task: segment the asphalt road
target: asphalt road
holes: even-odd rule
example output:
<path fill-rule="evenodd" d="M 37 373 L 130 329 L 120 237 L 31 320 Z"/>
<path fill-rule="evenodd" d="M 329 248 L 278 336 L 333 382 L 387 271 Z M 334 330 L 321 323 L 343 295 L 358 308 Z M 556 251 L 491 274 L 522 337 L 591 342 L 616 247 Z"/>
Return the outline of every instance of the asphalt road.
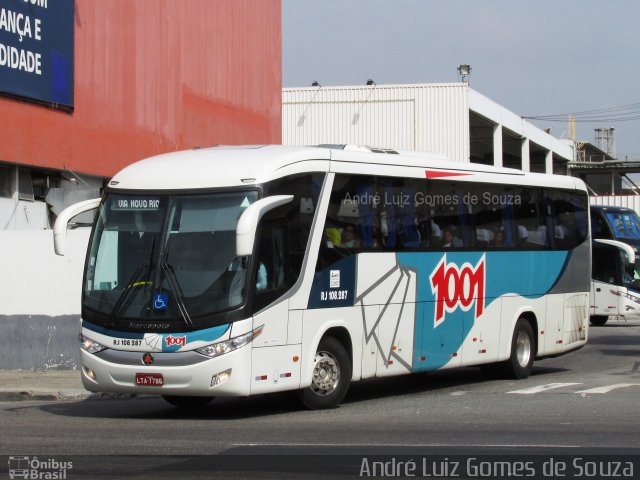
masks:
<path fill-rule="evenodd" d="M 352 478 L 363 472 L 339 466 L 366 455 L 400 456 L 439 455 L 439 460 L 457 455 L 497 455 L 571 455 L 627 455 L 640 459 L 640 322 L 612 322 L 602 327 L 591 327 L 589 345 L 569 355 L 536 362 L 531 378 L 518 381 L 485 379 L 477 368 L 354 383 L 341 408 L 327 411 L 304 411 L 290 393 L 238 399 L 217 399 L 204 410 L 193 413 L 181 412 L 158 398 L 111 399 L 75 401 L 0 403 L 0 453 L 9 456 L 38 456 L 43 459 L 90 455 L 96 457 L 76 457 L 76 470 L 70 473 L 100 474 L 100 478 L 123 477 L 123 469 L 132 477 L 174 478 L 177 472 L 184 478 L 212 472 L 207 455 L 222 454 L 232 466 L 225 469 L 224 478 L 273 478 L 319 477 Z M 281 467 L 265 468 L 265 458 L 276 459 L 286 454 L 287 473 Z"/>

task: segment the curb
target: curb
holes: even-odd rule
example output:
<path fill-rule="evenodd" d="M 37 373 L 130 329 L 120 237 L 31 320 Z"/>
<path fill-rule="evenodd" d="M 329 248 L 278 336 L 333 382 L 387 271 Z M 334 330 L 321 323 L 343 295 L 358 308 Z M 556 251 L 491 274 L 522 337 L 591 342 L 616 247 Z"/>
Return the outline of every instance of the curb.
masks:
<path fill-rule="evenodd" d="M 82 400 L 88 398 L 94 394 L 85 390 L 78 389 L 54 391 L 44 390 L 16 390 L 0 389 L 0 401 L 8 402 L 9 401 L 50 401 L 55 400 Z"/>
<path fill-rule="evenodd" d="M 0 402 L 31 401 L 50 401 L 93 400 L 118 400 L 140 398 L 150 398 L 155 397 L 150 395 L 120 394 L 114 393 L 98 393 L 80 389 L 71 389 L 55 391 L 39 390 L 20 390 L 0 389 Z"/>

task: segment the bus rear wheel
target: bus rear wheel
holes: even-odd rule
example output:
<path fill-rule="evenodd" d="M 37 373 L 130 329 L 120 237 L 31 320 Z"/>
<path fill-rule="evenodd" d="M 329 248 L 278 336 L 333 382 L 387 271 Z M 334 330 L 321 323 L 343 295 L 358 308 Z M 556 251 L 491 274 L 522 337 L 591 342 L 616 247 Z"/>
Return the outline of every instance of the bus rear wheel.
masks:
<path fill-rule="evenodd" d="M 590 316 L 590 324 L 594 326 L 601 326 L 605 325 L 608 319 L 608 316 L 602 315 L 596 315 L 594 316 Z"/>
<path fill-rule="evenodd" d="M 203 408 L 207 406 L 213 399 L 213 397 L 189 396 L 162 396 L 167 402 L 176 407 L 187 410 L 195 410 Z"/>
<path fill-rule="evenodd" d="M 524 318 L 519 318 L 514 329 L 511 346 L 511 351 L 510 358 L 502 363 L 502 371 L 506 377 L 516 379 L 523 379 L 528 378 L 532 370 L 535 354 L 535 343 L 533 330 L 528 320 Z"/>
<path fill-rule="evenodd" d="M 299 391 L 298 395 L 302 403 L 311 410 L 333 408 L 339 405 L 348 391 L 352 375 L 352 365 L 348 354 L 343 345 L 336 339 L 332 337 L 325 337 L 319 344 L 314 360 L 311 386 Z"/>

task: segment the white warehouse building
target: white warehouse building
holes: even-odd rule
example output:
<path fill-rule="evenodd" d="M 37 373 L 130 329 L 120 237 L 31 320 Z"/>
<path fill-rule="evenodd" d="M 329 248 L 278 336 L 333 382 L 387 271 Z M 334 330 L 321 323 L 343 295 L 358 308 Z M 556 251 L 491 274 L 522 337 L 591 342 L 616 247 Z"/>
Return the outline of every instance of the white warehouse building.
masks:
<path fill-rule="evenodd" d="M 531 172 L 567 174 L 567 163 L 575 159 L 575 144 L 569 140 L 558 139 L 469 87 L 468 83 L 447 83 L 443 84 L 380 85 L 325 87 L 319 85 L 305 88 L 284 88 L 282 96 L 282 143 L 286 145 L 349 144 L 393 149 L 438 152 L 453 161 L 478 163 L 515 168 Z"/>

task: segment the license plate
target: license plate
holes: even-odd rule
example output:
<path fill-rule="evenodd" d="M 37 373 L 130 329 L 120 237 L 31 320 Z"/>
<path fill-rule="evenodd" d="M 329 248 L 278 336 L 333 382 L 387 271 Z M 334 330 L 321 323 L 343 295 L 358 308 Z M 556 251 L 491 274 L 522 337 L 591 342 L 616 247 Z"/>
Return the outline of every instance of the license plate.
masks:
<path fill-rule="evenodd" d="M 155 373 L 136 373 L 135 378 L 136 385 L 141 386 L 162 386 L 164 383 L 164 379 L 163 374 Z"/>

